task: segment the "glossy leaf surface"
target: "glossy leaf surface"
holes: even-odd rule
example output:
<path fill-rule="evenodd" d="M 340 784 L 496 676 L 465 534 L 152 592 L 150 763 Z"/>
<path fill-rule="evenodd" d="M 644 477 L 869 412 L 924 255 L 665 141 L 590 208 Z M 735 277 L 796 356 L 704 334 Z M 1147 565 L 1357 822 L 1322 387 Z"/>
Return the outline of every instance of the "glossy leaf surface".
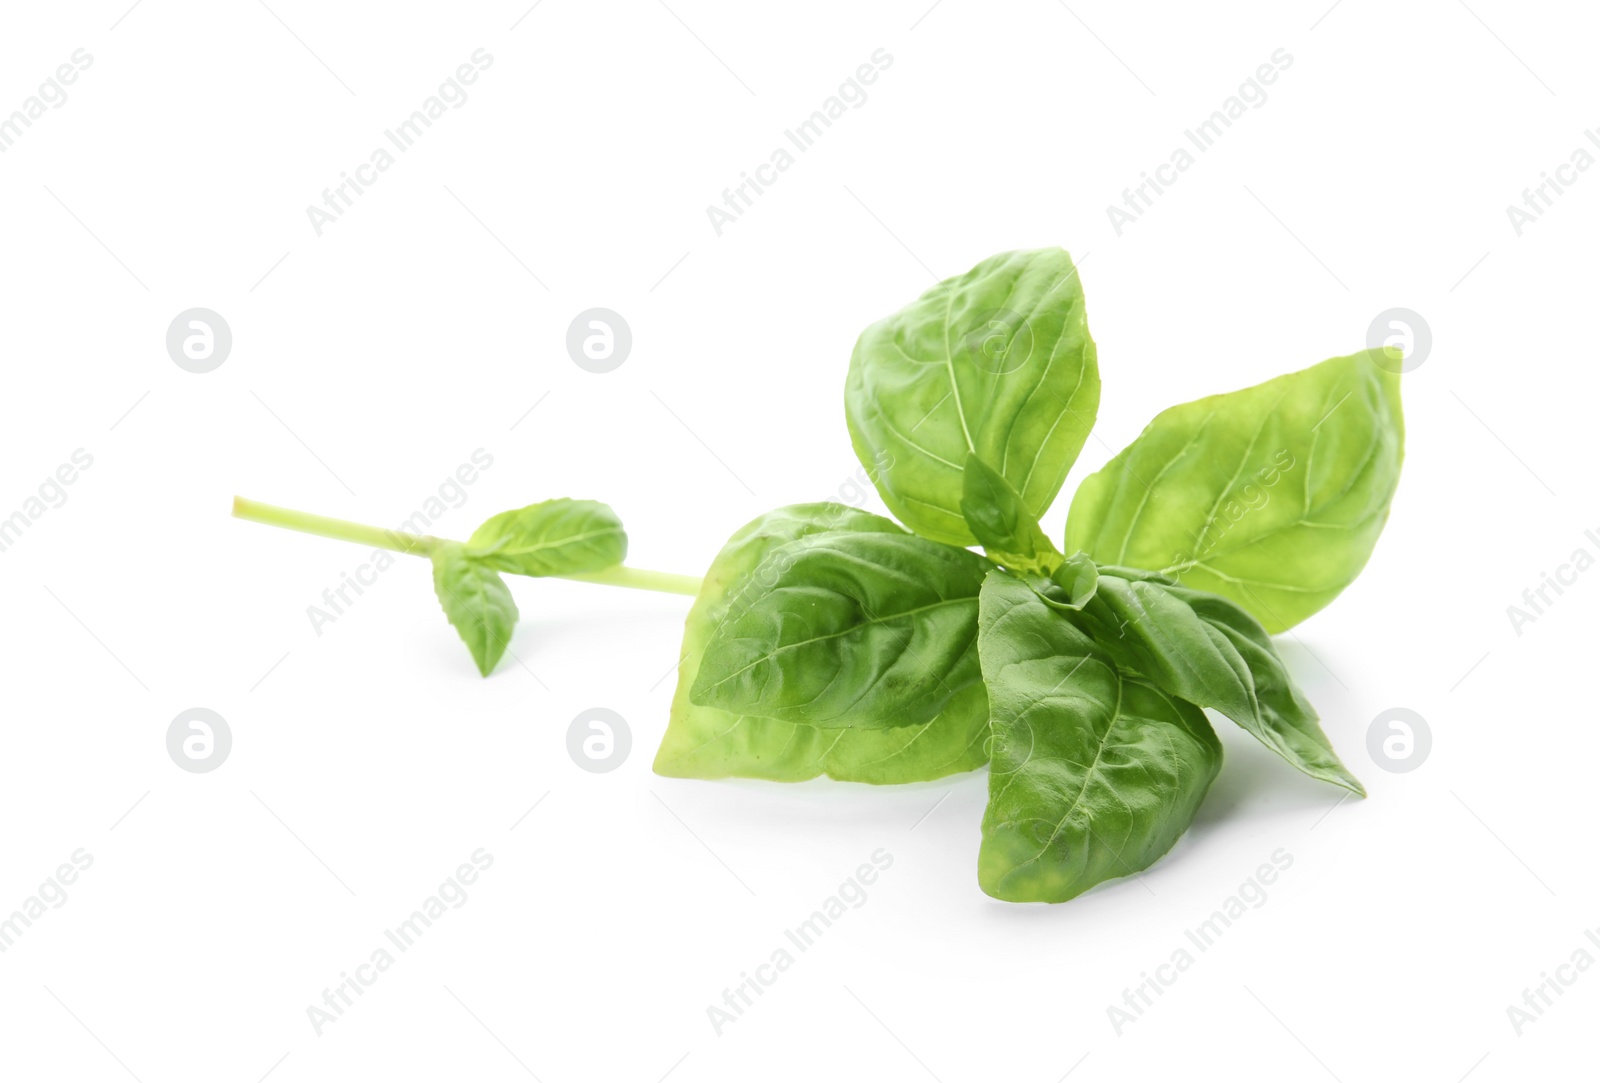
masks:
<path fill-rule="evenodd" d="M 1209 397 L 1162 411 L 1133 443 L 1081 485 L 1073 499 L 1066 531 L 1066 551 L 1084 550 L 1098 562 L 1169 572 L 1186 585 L 1232 599 L 1275 634 L 1295 625 L 1334 599 L 1362 570 L 1384 525 L 1400 476 L 1404 430 L 1398 377 L 1386 356 L 1370 351 L 1331 360 L 1241 391 Z"/>
<path fill-rule="evenodd" d="M 833 531 L 789 542 L 766 557 L 773 570 L 770 587 L 760 581 L 723 618 L 709 640 L 690 697 L 697 705 L 825 727 L 888 728 L 931 722 L 959 692 L 981 679 L 976 647 L 978 596 L 989 563 L 974 553 L 904 533 Z"/>
<path fill-rule="evenodd" d="M 846 389 L 846 417 L 857 456 L 870 470 L 886 504 L 904 524 L 922 536 L 960 546 L 976 544 L 961 511 L 964 463 L 973 452 L 990 464 L 1020 493 L 1024 505 L 1035 520 L 1051 505 L 1094 422 L 1101 390 L 1095 348 L 1088 330 L 1082 288 L 1069 255 L 1059 248 L 1006 253 L 984 260 L 966 274 L 940 282 L 907 307 L 865 329 L 854 348 Z"/>
<path fill-rule="evenodd" d="M 1202 710 L 1123 672 L 1108 654 L 1025 584 L 1000 572 L 986 579 L 982 600 L 980 649 L 992 720 L 990 795 L 982 826 L 978 881 L 986 893 L 1003 900 L 1061 902 L 1105 880 L 1141 871 L 1167 852 L 1189 824 L 1221 765 L 1222 749 Z"/>
<path fill-rule="evenodd" d="M 686 621 L 679 674 L 668 726 L 654 761 L 655 773 L 676 777 L 706 778 L 743 777 L 795 782 L 824 775 L 839 780 L 883 784 L 925 781 L 977 768 L 987 761 L 988 712 L 983 686 L 978 682 L 957 695 L 932 722 L 883 730 L 827 729 L 697 705 L 689 698 L 707 642 L 725 614 L 745 593 L 776 574 L 776 565 L 768 566 L 759 580 L 755 574 L 771 551 L 795 539 L 830 531 L 904 533 L 887 519 L 835 503 L 788 506 L 765 514 L 736 532 L 712 563 Z"/>

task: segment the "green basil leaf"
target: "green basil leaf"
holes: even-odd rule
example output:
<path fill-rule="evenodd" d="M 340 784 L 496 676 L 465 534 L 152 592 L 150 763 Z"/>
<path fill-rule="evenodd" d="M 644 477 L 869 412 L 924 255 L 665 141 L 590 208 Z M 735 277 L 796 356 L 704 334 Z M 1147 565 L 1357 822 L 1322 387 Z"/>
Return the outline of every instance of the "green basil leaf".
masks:
<path fill-rule="evenodd" d="M 1125 673 L 1106 652 L 1022 582 L 995 572 L 984 583 L 981 607 L 980 654 L 991 706 L 992 728 L 989 802 L 983 820 L 979 864 L 980 887 L 991 896 L 1010 901 L 1063 902 L 1106 880 L 1143 870 L 1168 851 L 1189 824 L 1220 767 L 1223 751 L 1202 710 Z"/>
<path fill-rule="evenodd" d="M 600 570 L 622 563 L 627 553 L 627 538 L 621 522 L 608 505 L 589 500 L 553 499 L 497 515 L 484 522 L 467 541 L 468 552 L 478 561 L 497 570 L 532 576 L 563 575 Z"/>
<path fill-rule="evenodd" d="M 1226 598 L 1181 587 L 1162 577 L 1125 578 L 1116 567 L 1101 567 L 1095 597 L 1074 619 L 1127 671 L 1136 673 L 1170 695 L 1223 713 L 1303 773 L 1366 796 L 1360 782 L 1344 767 L 1318 723 L 1318 715 L 1294 683 L 1264 628 L 1244 610 Z"/>
<path fill-rule="evenodd" d="M 1025 576 L 1021 577 L 1047 605 L 1066 614 L 1075 615 L 1089 603 L 1098 589 L 1099 570 L 1091 559 L 1080 552 L 1067 559 L 1049 576 Z"/>
<path fill-rule="evenodd" d="M 1377 350 L 1331 360 L 1241 391 L 1209 397 L 1162 411 L 1133 443 L 1081 485 L 1073 499 L 1066 530 L 1066 550 L 1082 549 L 1098 562 L 1168 571 L 1186 585 L 1232 599 L 1274 633 L 1290 628 L 1332 601 L 1362 570 L 1385 523 L 1401 469 L 1404 430 L 1399 382 L 1390 359 Z"/>
<path fill-rule="evenodd" d="M 964 464 L 971 453 L 994 465 L 1021 495 L 1025 510 L 1037 520 L 1051 505 L 1093 424 L 1101 394 L 1095 347 L 1088 330 L 1081 282 L 1068 254 L 1059 248 L 1001 254 L 981 262 L 967 274 L 938 283 L 905 309 L 865 329 L 854 348 L 846 388 L 846 416 L 854 448 L 892 512 L 917 534 L 961 547 L 976 543 L 961 511 Z"/>
<path fill-rule="evenodd" d="M 928 723 L 888 730 L 826 729 L 696 705 L 689 699 L 705 647 L 723 617 L 762 582 L 753 575 L 773 549 L 795 539 L 831 531 L 905 533 L 892 521 L 838 503 L 788 506 L 765 514 L 737 531 L 712 562 L 687 618 L 669 724 L 653 763 L 656 774 L 693 778 L 743 777 L 796 782 L 820 776 L 846 781 L 885 784 L 925 781 L 975 769 L 987 762 L 988 711 L 981 681 L 957 694 L 937 717 Z"/>
<path fill-rule="evenodd" d="M 509 590 L 499 574 L 472 557 L 460 543 L 446 542 L 434 548 L 431 554 L 435 592 L 447 617 L 467 646 L 481 674 L 487 677 L 507 649 L 519 614 Z"/>
<path fill-rule="evenodd" d="M 756 575 L 770 569 L 771 587 L 757 586 L 746 603 L 729 611 L 712 634 L 690 695 L 697 705 L 825 727 L 889 728 L 923 724 L 935 719 L 961 690 L 981 679 L 976 649 L 978 597 L 989 563 L 971 552 L 907 534 L 831 532 L 790 542 L 770 553 Z"/>
<path fill-rule="evenodd" d="M 1036 518 L 1023 507 L 1020 496 L 1007 480 L 975 454 L 970 454 L 965 463 L 961 509 L 970 530 L 991 560 L 1019 573 L 1048 576 L 1060 566 L 1064 558 L 1041 528 Z"/>
<path fill-rule="evenodd" d="M 1093 597 L 1097 590 L 1099 571 L 1093 560 L 1080 551 L 1064 561 L 1051 575 L 1051 581 L 1062 589 L 1065 595 L 1064 604 L 1070 609 L 1081 610 Z"/>

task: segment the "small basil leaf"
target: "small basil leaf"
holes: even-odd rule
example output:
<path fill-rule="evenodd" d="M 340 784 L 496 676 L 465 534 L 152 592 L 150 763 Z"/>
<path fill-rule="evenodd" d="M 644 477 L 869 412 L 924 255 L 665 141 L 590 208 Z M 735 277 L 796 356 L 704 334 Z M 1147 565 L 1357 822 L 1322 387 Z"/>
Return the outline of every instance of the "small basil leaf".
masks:
<path fill-rule="evenodd" d="M 1064 902 L 1101 882 L 1143 870 L 1167 852 L 1188 826 L 1221 765 L 1222 749 L 1202 710 L 1125 673 L 1104 650 L 1020 581 L 995 572 L 985 582 L 981 601 L 980 650 L 993 727 L 988 806 L 984 815 L 979 860 L 979 885 L 991 896 L 1010 901 Z"/>
<path fill-rule="evenodd" d="M 771 550 L 798 538 L 836 531 L 905 533 L 890 520 L 837 503 L 788 506 L 765 514 L 738 530 L 712 562 L 687 618 L 669 723 L 653 763 L 656 774 L 693 778 L 743 777 L 796 782 L 824 775 L 838 780 L 880 784 L 926 781 L 974 769 L 987 762 L 988 712 L 983 684 L 978 681 L 956 695 L 932 722 L 888 730 L 828 729 L 696 705 L 689 699 L 708 640 L 729 609 L 747 604 L 746 592 L 759 590 L 762 581 L 754 578 L 757 568 L 775 574 L 777 565 L 762 565 Z"/>
<path fill-rule="evenodd" d="M 470 556 L 462 544 L 447 542 L 434 548 L 431 554 L 435 592 L 447 617 L 467 646 L 481 674 L 487 677 L 507 649 L 519 614 L 509 590 L 499 574 Z"/>
<path fill-rule="evenodd" d="M 1320 727 L 1316 713 L 1293 682 L 1265 630 L 1247 612 L 1225 598 L 1179 587 L 1154 576 L 1132 581 L 1115 574 L 1116 569 L 1101 568 L 1095 599 L 1073 618 L 1127 671 L 1136 673 L 1169 694 L 1226 715 L 1302 772 L 1366 796 L 1360 782 L 1343 766 Z"/>
<path fill-rule="evenodd" d="M 1063 597 L 1060 604 L 1071 610 L 1081 610 L 1094 596 L 1098 587 L 1099 571 L 1094 562 L 1085 554 L 1080 552 L 1067 559 L 1050 575 L 1051 582 L 1060 589 Z"/>
<path fill-rule="evenodd" d="M 468 552 L 478 561 L 497 570 L 532 576 L 564 575 L 604 569 L 623 562 L 627 551 L 627 537 L 619 519 L 608 505 L 589 500 L 553 499 L 497 515 L 484 522 L 467 541 Z"/>
<path fill-rule="evenodd" d="M 974 553 L 907 534 L 875 533 L 827 533 L 791 542 L 771 552 L 756 573 L 770 572 L 770 588 L 757 584 L 748 603 L 725 614 L 708 643 L 690 697 L 698 705 L 826 727 L 890 728 L 924 724 L 936 718 L 959 692 L 981 679 L 976 649 L 978 597 L 988 563 Z"/>
<path fill-rule="evenodd" d="M 1021 498 L 1007 480 L 975 454 L 970 454 L 965 463 L 961 509 L 970 530 L 991 560 L 1019 573 L 1049 575 L 1061 564 L 1063 557 L 1040 527 L 1036 518 L 1023 507 Z"/>
<path fill-rule="evenodd" d="M 1386 520 L 1401 469 L 1404 430 L 1399 382 L 1391 359 L 1375 350 L 1331 360 L 1241 391 L 1209 397 L 1162 411 L 1133 443 L 1081 485 L 1073 499 L 1066 530 L 1066 549 L 1083 549 L 1098 562 L 1166 570 L 1188 586 L 1233 599 L 1273 633 L 1286 630 L 1325 606 L 1353 581 L 1367 561 Z"/>
<path fill-rule="evenodd" d="M 994 465 L 1020 494 L 1027 513 L 1038 519 L 1051 505 L 1094 422 L 1100 394 L 1096 349 L 1088 331 L 1081 283 L 1069 255 L 1060 248 L 999 254 L 983 261 L 966 274 L 940 282 L 907 307 L 865 329 L 854 348 L 846 389 L 846 416 L 854 447 L 888 506 L 914 533 L 961 547 L 976 544 L 961 511 L 964 464 L 971 453 Z"/>

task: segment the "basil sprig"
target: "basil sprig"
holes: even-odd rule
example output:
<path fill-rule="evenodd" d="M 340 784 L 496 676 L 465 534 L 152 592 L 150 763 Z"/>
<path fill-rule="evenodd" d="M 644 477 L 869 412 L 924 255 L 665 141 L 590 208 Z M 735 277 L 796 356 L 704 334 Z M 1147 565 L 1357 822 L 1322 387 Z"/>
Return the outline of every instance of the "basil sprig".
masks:
<path fill-rule="evenodd" d="M 855 449 L 886 504 L 907 527 L 842 505 L 800 505 L 765 514 L 738 532 L 708 572 L 685 629 L 679 685 L 655 770 L 683 777 L 834 778 L 881 783 L 924 781 L 991 763 L 978 871 L 981 889 L 1002 900 L 1058 902 L 1151 865 L 1186 831 L 1221 765 L 1222 750 L 1204 708 L 1232 720 L 1298 770 L 1363 796 L 1362 784 L 1344 767 L 1270 637 L 1312 615 L 1351 583 L 1371 554 L 1397 486 L 1404 442 L 1398 379 L 1392 359 L 1372 351 L 1336 358 L 1245 390 L 1170 408 L 1075 493 L 1060 549 L 1039 526 L 1091 429 L 1099 400 L 1098 362 L 1076 270 L 1066 252 L 1054 249 L 994 256 L 867 329 L 856 344 L 846 388 L 846 417 Z"/>

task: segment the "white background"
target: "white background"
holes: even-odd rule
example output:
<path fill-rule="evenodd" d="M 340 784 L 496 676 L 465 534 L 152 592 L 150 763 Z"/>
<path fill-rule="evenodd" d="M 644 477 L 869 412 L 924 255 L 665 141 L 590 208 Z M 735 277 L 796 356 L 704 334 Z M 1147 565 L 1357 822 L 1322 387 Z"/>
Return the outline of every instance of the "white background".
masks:
<path fill-rule="evenodd" d="M 117 2 L 6 7 L 0 19 L 0 113 L 15 108 L 79 47 L 93 66 L 1 156 L 4 397 L 0 415 L 0 517 L 12 513 L 79 447 L 95 462 L 0 560 L 5 696 L 0 913 L 19 906 L 79 847 L 94 864 L 0 959 L 0 1075 L 77 1080 L 594 1079 L 1336 1079 L 1497 1080 L 1590 1076 L 1600 974 L 1588 972 L 1519 1037 L 1505 1010 L 1582 946 L 1600 915 L 1593 851 L 1595 572 L 1517 636 L 1505 611 L 1600 527 L 1592 489 L 1596 171 L 1517 236 L 1505 211 L 1599 124 L 1592 13 L 1577 5 L 1462 2 L 1116 5 L 1102 0 L 758 5 L 707 0 L 385 4 Z M 1045 526 L 1059 534 L 1069 494 L 1163 407 L 1360 349 L 1377 312 L 1405 305 L 1432 325 L 1433 353 L 1405 382 L 1409 454 L 1390 523 L 1363 578 L 1282 647 L 1370 799 L 1343 802 L 1222 723 L 1228 759 L 1191 832 L 1150 872 L 1056 907 L 1002 905 L 975 884 L 984 773 L 899 788 L 676 781 L 652 775 L 687 598 L 519 579 L 516 655 L 483 681 L 433 600 L 426 563 L 405 559 L 319 637 L 305 612 L 366 550 L 229 519 L 233 493 L 389 526 L 409 516 L 478 447 L 495 462 L 434 530 L 461 537 L 488 514 L 557 495 L 608 500 L 631 530 L 631 564 L 698 574 L 733 529 L 771 506 L 832 497 L 856 470 L 840 408 L 847 357 L 859 329 L 994 251 L 1059 244 L 1080 260 L 1105 385 L 1099 425 Z M 1255 108 L 1119 238 L 1105 210 L 1280 47 L 1294 62 Z M 305 1012 L 480 846 L 495 862 L 454 909 L 319 1038 Z M 719 238 L 704 212 L 880 47 L 894 60 L 867 95 Z M 455 108 L 319 238 L 305 213 L 479 47 L 494 61 Z M 705 1013 L 880 846 L 895 864 L 739 1021 L 717 1036 Z M 1106 1013 L 1280 847 L 1294 865 L 1143 1017 L 1117 1035 Z M 1386 773 L 1365 752 L 1368 722 L 1393 706 L 1420 711 L 1434 732 L 1432 757 L 1413 774 Z M 623 313 L 635 343 L 621 369 L 593 376 L 566 357 L 567 323 L 593 305 Z M 567 723 L 596 705 L 626 716 L 635 746 L 613 774 L 581 772 L 565 752 Z M 214 774 L 180 772 L 164 746 L 171 718 L 198 705 L 227 718 L 235 745 Z M 215 373 L 190 375 L 166 356 L 166 325 L 195 305 L 225 316 L 235 345 Z"/>

